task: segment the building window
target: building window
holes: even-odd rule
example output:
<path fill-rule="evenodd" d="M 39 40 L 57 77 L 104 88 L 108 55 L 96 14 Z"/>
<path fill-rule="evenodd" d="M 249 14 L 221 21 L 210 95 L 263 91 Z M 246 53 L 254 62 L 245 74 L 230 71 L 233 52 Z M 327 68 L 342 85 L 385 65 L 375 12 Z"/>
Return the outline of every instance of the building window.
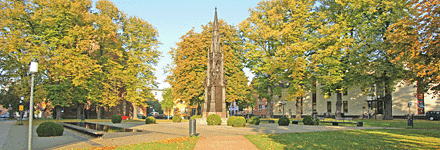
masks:
<path fill-rule="evenodd" d="M 157 96 L 157 92 L 154 92 L 154 95 Z"/>
<path fill-rule="evenodd" d="M 330 113 L 332 112 L 331 107 L 331 101 L 327 101 L 327 112 Z"/>
<path fill-rule="evenodd" d="M 180 108 L 180 114 L 183 114 L 185 112 L 185 108 Z"/>
<path fill-rule="evenodd" d="M 262 109 L 266 109 L 266 105 L 262 105 Z"/>
<path fill-rule="evenodd" d="M 348 101 L 343 101 L 343 111 L 344 113 L 348 113 Z"/>
<path fill-rule="evenodd" d="M 348 95 L 348 90 L 344 90 L 343 93 L 343 95 Z"/>
<path fill-rule="evenodd" d="M 259 105 L 258 110 L 260 113 L 262 109 L 262 105 L 260 105 Z"/>

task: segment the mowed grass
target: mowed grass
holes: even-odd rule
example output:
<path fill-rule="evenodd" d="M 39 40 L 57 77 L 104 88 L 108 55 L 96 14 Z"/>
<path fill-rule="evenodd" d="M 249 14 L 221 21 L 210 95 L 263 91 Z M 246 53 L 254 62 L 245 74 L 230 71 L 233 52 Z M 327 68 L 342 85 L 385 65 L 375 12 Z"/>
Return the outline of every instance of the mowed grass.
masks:
<path fill-rule="evenodd" d="M 298 133 L 267 134 L 261 134 L 245 135 L 252 143 L 260 149 L 268 150 L 289 149 L 440 149 L 440 130 L 414 129 L 379 129 L 377 130 L 355 130 L 333 131 L 318 132 Z"/>

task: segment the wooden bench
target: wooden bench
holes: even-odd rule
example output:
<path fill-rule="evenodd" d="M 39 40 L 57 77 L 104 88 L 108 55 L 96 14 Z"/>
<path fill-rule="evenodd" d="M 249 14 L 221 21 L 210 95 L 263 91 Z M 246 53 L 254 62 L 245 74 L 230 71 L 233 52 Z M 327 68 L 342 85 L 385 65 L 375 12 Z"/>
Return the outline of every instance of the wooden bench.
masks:
<path fill-rule="evenodd" d="M 336 120 L 343 120 L 343 121 L 347 120 L 351 120 L 352 122 L 353 118 L 351 117 L 345 117 L 341 118 L 336 118 Z"/>
<path fill-rule="evenodd" d="M 300 120 L 292 120 L 292 124 L 298 124 L 300 122 L 304 122 Z"/>
<path fill-rule="evenodd" d="M 100 137 L 103 136 L 104 132 L 99 131 L 91 129 L 89 129 L 82 127 L 78 126 L 65 123 L 59 123 L 65 127 L 78 131 L 82 133 L 85 133 L 96 137 Z"/>
<path fill-rule="evenodd" d="M 363 127 L 363 122 L 343 122 L 329 121 L 320 121 L 320 123 L 332 123 L 333 126 L 338 126 L 340 124 L 356 124 L 358 128 L 359 127 Z"/>
<path fill-rule="evenodd" d="M 267 121 L 269 122 L 267 123 L 275 123 L 275 121 L 273 120 L 260 120 L 260 122 Z"/>

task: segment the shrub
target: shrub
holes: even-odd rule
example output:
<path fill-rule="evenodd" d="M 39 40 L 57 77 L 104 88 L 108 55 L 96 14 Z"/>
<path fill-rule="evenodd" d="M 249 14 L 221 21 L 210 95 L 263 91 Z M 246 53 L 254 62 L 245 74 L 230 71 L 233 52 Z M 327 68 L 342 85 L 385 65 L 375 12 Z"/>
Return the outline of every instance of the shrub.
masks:
<path fill-rule="evenodd" d="M 232 120 L 232 126 L 235 127 L 245 127 L 246 123 L 246 119 L 243 117 L 236 117 L 236 118 Z"/>
<path fill-rule="evenodd" d="M 200 115 L 195 115 L 190 118 L 191 119 L 202 118 L 202 116 Z"/>
<path fill-rule="evenodd" d="M 154 117 L 150 116 L 146 118 L 145 123 L 148 124 L 155 124 L 156 123 L 156 119 Z"/>
<path fill-rule="evenodd" d="M 113 124 L 114 123 L 121 123 L 122 119 L 123 118 L 119 115 L 113 115 L 111 120 Z"/>
<path fill-rule="evenodd" d="M 314 119 L 310 116 L 307 116 L 303 118 L 303 121 L 304 125 L 319 125 L 319 120 L 318 119 Z"/>
<path fill-rule="evenodd" d="M 279 126 L 288 126 L 290 124 L 290 120 L 286 117 L 283 117 L 279 118 L 278 122 Z"/>
<path fill-rule="evenodd" d="M 212 114 L 208 116 L 206 121 L 208 125 L 220 125 L 222 121 L 220 116 L 219 116 L 215 114 Z"/>
<path fill-rule="evenodd" d="M 180 123 L 182 119 L 182 118 L 178 116 L 174 116 L 172 119 L 173 122 L 176 123 Z"/>
<path fill-rule="evenodd" d="M 64 131 L 64 127 L 60 124 L 52 122 L 43 122 L 37 127 L 36 131 L 38 135 L 38 137 L 43 137 L 56 136 L 60 136 L 62 135 Z"/>
<path fill-rule="evenodd" d="M 236 116 L 230 116 L 227 121 L 227 126 L 232 126 L 233 120 L 237 118 Z"/>
<path fill-rule="evenodd" d="M 248 124 L 259 125 L 260 121 L 260 118 L 258 116 L 254 116 L 250 118 L 248 122 L 250 123 Z"/>

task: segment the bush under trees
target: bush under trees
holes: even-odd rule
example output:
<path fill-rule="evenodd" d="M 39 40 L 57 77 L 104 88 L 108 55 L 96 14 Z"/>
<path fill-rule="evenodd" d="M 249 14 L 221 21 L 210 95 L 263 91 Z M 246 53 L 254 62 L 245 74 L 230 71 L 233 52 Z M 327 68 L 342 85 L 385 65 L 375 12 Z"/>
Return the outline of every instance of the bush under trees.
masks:
<path fill-rule="evenodd" d="M 215 114 L 212 114 L 208 116 L 206 121 L 208 125 L 220 125 L 222 122 L 221 117 Z"/>
<path fill-rule="evenodd" d="M 254 116 L 252 117 L 248 120 L 249 124 L 258 125 L 259 125 L 260 121 L 260 118 L 258 116 Z"/>
<path fill-rule="evenodd" d="M 147 117 L 145 121 L 146 124 L 155 124 L 156 123 L 156 119 L 154 117 L 150 116 L 151 117 Z"/>
<path fill-rule="evenodd" d="M 288 126 L 290 124 L 290 120 L 286 117 L 283 117 L 279 118 L 278 122 L 279 126 Z"/>
<path fill-rule="evenodd" d="M 182 118 L 178 116 L 176 116 L 172 118 L 172 121 L 175 123 L 180 123 L 182 120 Z"/>
<path fill-rule="evenodd" d="M 237 117 L 233 119 L 232 122 L 232 126 L 235 127 L 245 127 L 246 123 L 246 119 L 243 117 Z"/>
<path fill-rule="evenodd" d="M 113 124 L 114 123 L 121 123 L 122 121 L 122 117 L 119 115 L 113 115 L 111 120 Z"/>
<path fill-rule="evenodd" d="M 64 129 L 64 127 L 60 124 L 52 122 L 43 122 L 38 126 L 36 130 L 38 137 L 44 137 L 55 136 L 59 136 L 63 135 Z"/>
<path fill-rule="evenodd" d="M 230 116 L 227 121 L 227 126 L 232 126 L 232 123 L 235 118 L 238 118 L 235 116 Z"/>
<path fill-rule="evenodd" d="M 319 125 L 319 119 L 314 119 L 310 116 L 307 116 L 303 118 L 303 121 L 304 125 Z"/>

